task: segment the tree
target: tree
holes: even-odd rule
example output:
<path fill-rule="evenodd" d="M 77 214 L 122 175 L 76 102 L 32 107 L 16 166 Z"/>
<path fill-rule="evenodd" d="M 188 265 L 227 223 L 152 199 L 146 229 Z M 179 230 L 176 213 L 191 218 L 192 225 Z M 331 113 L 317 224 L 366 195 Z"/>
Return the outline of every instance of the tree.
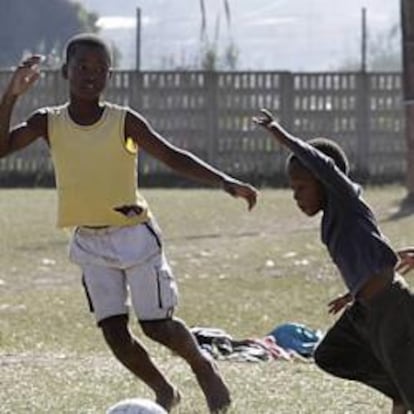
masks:
<path fill-rule="evenodd" d="M 200 36 L 201 44 L 201 67 L 203 70 L 212 71 L 219 69 L 226 69 L 235 70 L 237 66 L 239 55 L 239 50 L 236 45 L 231 34 L 231 10 L 229 0 L 223 0 L 223 6 L 225 14 L 227 28 L 229 36 L 229 40 L 222 57 L 219 56 L 218 48 L 220 33 L 220 13 L 216 16 L 214 35 L 214 40 L 210 42 L 207 32 L 207 17 L 205 4 L 204 0 L 200 0 L 201 24 Z"/>
<path fill-rule="evenodd" d="M 79 32 L 97 32 L 98 29 L 96 25 L 97 15 L 89 12 L 79 3 L 68 0 L 1 0 L 0 27 L 0 67 L 8 67 L 16 64 L 25 52 L 38 53 L 49 55 L 61 56 L 62 50 L 68 38 Z"/>
<path fill-rule="evenodd" d="M 368 64 L 371 71 L 399 71 L 402 69 L 401 54 L 401 43 L 400 28 L 397 23 L 385 32 L 379 34 L 370 44 L 370 53 L 368 57 Z"/>

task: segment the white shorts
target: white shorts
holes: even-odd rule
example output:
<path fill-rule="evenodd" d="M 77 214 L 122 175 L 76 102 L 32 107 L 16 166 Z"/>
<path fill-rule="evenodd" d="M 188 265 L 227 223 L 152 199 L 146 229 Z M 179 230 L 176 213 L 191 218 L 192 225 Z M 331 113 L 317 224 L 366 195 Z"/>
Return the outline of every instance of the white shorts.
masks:
<path fill-rule="evenodd" d="M 70 245 L 69 258 L 80 266 L 83 272 L 83 281 L 90 304 L 98 323 L 104 319 L 112 316 L 128 314 L 129 306 L 129 299 L 139 321 L 160 320 L 171 317 L 178 302 L 177 284 L 162 250 L 159 234 L 155 223 L 151 222 L 134 226 L 95 228 L 80 227 L 75 230 Z"/>

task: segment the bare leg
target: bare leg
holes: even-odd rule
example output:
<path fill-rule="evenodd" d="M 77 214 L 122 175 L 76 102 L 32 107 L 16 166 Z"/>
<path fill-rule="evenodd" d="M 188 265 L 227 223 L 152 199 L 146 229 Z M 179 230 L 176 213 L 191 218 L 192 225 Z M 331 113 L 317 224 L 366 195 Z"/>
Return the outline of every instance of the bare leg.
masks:
<path fill-rule="evenodd" d="M 393 400 L 393 402 L 391 414 L 406 414 L 409 412 L 401 401 L 397 401 Z"/>
<path fill-rule="evenodd" d="M 167 347 L 180 356 L 189 363 L 206 398 L 209 409 L 211 413 L 224 413 L 231 403 L 229 390 L 222 379 L 213 361 L 209 359 L 201 353 L 194 337 L 184 323 L 178 319 L 174 318 L 170 320 L 140 322 L 144 332 L 147 336 Z"/>
<path fill-rule="evenodd" d="M 178 391 L 165 377 L 154 364 L 151 360 L 148 353 L 145 349 L 134 336 L 132 336 L 128 328 L 128 319 L 126 315 L 119 315 L 103 320 L 100 324 L 104 337 L 108 345 L 118 360 L 127 368 L 150 387 L 155 392 L 156 398 L 156 402 L 163 407 L 169 412 L 180 400 L 180 395 Z"/>

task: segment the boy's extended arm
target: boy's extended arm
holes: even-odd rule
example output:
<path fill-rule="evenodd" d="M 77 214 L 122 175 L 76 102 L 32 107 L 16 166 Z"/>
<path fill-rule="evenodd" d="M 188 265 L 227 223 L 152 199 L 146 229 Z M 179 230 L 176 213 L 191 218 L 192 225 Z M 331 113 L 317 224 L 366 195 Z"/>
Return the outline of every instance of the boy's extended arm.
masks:
<path fill-rule="evenodd" d="M 7 155 L 9 151 L 10 141 L 10 135 L 9 137 L 10 129 L 10 122 L 11 116 L 17 97 L 10 95 L 7 90 L 0 102 L 0 157 Z"/>
<path fill-rule="evenodd" d="M 328 303 L 328 312 L 332 314 L 336 314 L 337 313 L 347 306 L 347 305 L 353 301 L 353 296 L 348 292 L 332 300 Z"/>
<path fill-rule="evenodd" d="M 292 150 L 293 152 L 292 146 L 293 142 L 296 138 L 290 134 L 279 124 L 275 120 L 270 112 L 266 109 L 262 109 L 260 115 L 252 118 L 254 123 L 263 127 L 267 130 L 272 133 L 273 137 L 282 145 Z"/>
<path fill-rule="evenodd" d="M 333 160 L 310 145 L 302 140 L 290 134 L 279 124 L 275 121 L 271 113 L 265 109 L 262 109 L 260 116 L 254 117 L 252 121 L 263 127 L 270 132 L 275 139 L 282 145 L 290 149 L 303 164 L 307 168 L 322 182 L 333 191 L 339 193 L 354 196 L 358 191 L 358 186 L 353 183 L 349 178 L 336 167 Z"/>
<path fill-rule="evenodd" d="M 28 145 L 40 136 L 47 137 L 46 124 L 46 116 L 40 112 L 36 113 L 26 122 L 19 125 L 10 132 L 10 122 L 13 110 L 19 96 L 25 93 L 37 80 L 39 76 L 39 72 L 38 65 L 41 61 L 41 57 L 36 55 L 25 60 L 15 71 L 0 101 L 0 157 L 3 157 L 11 153 Z"/>
<path fill-rule="evenodd" d="M 218 170 L 200 159 L 190 152 L 183 150 L 171 144 L 151 128 L 144 119 L 134 112 L 131 111 L 127 113 L 125 124 L 125 135 L 134 139 L 138 145 L 150 154 L 171 168 L 179 173 L 202 183 L 219 186 L 234 197 L 242 197 L 247 201 L 249 209 L 253 208 L 256 203 L 257 195 L 257 190 L 250 185 L 237 180 Z"/>

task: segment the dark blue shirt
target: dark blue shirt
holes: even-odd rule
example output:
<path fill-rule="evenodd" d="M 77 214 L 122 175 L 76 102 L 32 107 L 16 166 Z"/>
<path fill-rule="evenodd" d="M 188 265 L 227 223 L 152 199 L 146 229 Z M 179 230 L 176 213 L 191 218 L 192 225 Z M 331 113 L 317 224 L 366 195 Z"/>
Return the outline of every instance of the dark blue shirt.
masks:
<path fill-rule="evenodd" d="M 394 268 L 398 260 L 397 256 L 380 230 L 375 217 L 369 206 L 362 198 L 362 189 L 337 167 L 332 159 L 310 145 L 292 136 L 287 144 L 290 149 L 306 168 L 310 170 L 314 175 L 324 186 L 326 202 L 323 208 L 323 215 L 321 225 L 321 241 L 326 245 L 332 259 L 337 266 L 350 293 L 355 296 L 364 284 L 371 278 L 377 276 L 386 270 Z"/>

